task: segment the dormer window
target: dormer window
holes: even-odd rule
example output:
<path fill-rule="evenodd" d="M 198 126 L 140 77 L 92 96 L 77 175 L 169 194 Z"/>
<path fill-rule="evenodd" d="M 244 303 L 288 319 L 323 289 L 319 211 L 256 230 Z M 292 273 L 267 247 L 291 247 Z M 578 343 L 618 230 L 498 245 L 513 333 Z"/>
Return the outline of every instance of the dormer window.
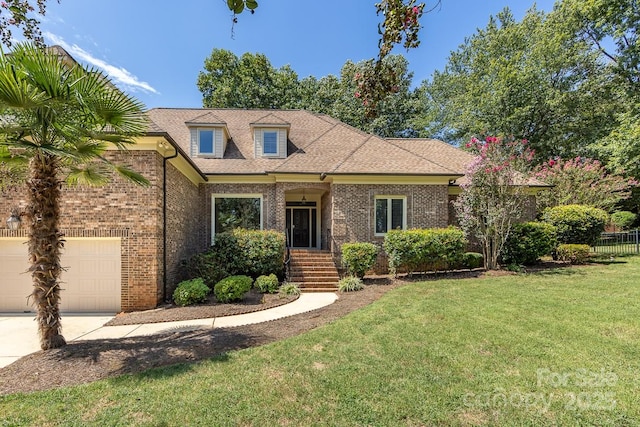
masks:
<path fill-rule="evenodd" d="M 215 129 L 197 129 L 198 145 L 198 155 L 214 155 L 215 153 L 214 141 L 215 141 Z"/>
<path fill-rule="evenodd" d="M 290 124 L 271 113 L 270 113 L 257 121 L 249 124 L 253 132 L 254 142 L 254 154 L 255 158 L 272 158 L 283 159 L 287 157 L 287 146 Z"/>
<path fill-rule="evenodd" d="M 215 158 L 223 158 L 227 146 L 227 142 L 230 138 L 229 131 L 225 122 L 210 112 L 205 113 L 185 122 L 190 132 L 190 153 L 192 157 Z"/>

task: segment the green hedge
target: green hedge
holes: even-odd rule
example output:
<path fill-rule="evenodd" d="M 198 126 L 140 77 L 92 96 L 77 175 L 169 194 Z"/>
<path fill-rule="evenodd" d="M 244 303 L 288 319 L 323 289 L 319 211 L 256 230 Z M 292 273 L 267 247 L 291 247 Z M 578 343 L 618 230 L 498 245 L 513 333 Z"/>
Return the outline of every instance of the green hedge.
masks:
<path fill-rule="evenodd" d="M 526 222 L 514 225 L 505 243 L 502 253 L 502 261 L 504 264 L 531 265 L 535 264 L 541 256 L 550 255 L 555 249 L 557 245 L 556 233 L 556 229 L 552 224 L 541 222 Z"/>
<path fill-rule="evenodd" d="M 446 270 L 460 265 L 463 259 L 465 248 L 467 242 L 463 231 L 455 227 L 442 228 L 401 230 L 391 230 L 386 234 L 383 246 L 388 256 L 390 273 L 395 274 L 401 269 L 410 272 L 421 272 L 439 270 Z"/>
<path fill-rule="evenodd" d="M 221 280 L 214 287 L 214 294 L 219 302 L 225 303 L 242 300 L 244 296 L 251 288 L 253 281 L 251 278 L 245 275 L 237 275 L 235 276 L 231 276 Z"/>
<path fill-rule="evenodd" d="M 583 205 L 565 205 L 545 209 L 542 220 L 555 226 L 557 238 L 558 242 L 562 244 L 585 244 L 590 246 L 594 246 L 603 231 L 608 220 L 608 216 L 606 212 L 601 209 Z"/>
<path fill-rule="evenodd" d="M 346 243 L 341 246 L 342 262 L 349 273 L 359 278 L 363 278 L 366 272 L 372 268 L 376 261 L 378 251 L 378 247 L 372 243 L 360 242 L 355 243 Z"/>

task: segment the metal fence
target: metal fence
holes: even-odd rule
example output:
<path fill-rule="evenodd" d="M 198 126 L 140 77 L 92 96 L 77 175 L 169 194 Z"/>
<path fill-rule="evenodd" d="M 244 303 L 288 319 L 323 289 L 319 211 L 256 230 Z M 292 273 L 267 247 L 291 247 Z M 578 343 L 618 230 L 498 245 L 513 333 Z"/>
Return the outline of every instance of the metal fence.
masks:
<path fill-rule="evenodd" d="M 636 254 L 640 253 L 640 231 L 639 229 L 622 232 L 608 232 L 602 233 L 597 243 L 593 248 L 593 251 L 597 253 L 626 254 Z"/>

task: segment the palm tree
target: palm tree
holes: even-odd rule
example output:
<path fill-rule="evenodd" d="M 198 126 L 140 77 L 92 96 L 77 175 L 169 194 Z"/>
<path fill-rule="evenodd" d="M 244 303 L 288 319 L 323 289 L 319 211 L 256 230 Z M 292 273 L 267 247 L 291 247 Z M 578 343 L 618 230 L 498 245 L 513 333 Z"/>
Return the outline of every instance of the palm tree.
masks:
<path fill-rule="evenodd" d="M 65 180 L 70 183 L 101 184 L 107 182 L 111 168 L 133 181 L 142 184 L 148 183 L 143 177 L 128 169 L 114 164 L 103 155 L 109 144 L 124 149 L 146 130 L 147 124 L 143 104 L 115 88 L 104 74 L 61 57 L 56 49 L 44 49 L 28 43 L 17 44 L 10 54 L 0 53 L 0 145 L 8 148 L 0 152 L 24 159 L 28 166 L 27 178 L 28 202 L 25 214 L 29 226 L 28 249 L 34 288 L 31 295 L 32 303 L 35 307 L 41 346 L 43 350 L 61 347 L 67 343 L 62 335 L 59 307 L 60 297 L 61 250 L 64 244 L 64 235 L 59 231 L 61 187 Z"/>

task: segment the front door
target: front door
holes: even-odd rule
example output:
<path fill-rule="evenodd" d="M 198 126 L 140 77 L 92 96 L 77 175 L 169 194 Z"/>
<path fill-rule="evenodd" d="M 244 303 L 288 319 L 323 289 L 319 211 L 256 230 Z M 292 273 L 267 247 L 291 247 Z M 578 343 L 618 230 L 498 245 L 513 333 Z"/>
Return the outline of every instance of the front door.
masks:
<path fill-rule="evenodd" d="M 316 247 L 317 243 L 317 234 L 316 230 L 317 224 L 317 211 L 315 207 L 289 207 L 286 212 L 286 218 L 289 241 L 292 247 L 305 248 L 309 248 Z"/>

